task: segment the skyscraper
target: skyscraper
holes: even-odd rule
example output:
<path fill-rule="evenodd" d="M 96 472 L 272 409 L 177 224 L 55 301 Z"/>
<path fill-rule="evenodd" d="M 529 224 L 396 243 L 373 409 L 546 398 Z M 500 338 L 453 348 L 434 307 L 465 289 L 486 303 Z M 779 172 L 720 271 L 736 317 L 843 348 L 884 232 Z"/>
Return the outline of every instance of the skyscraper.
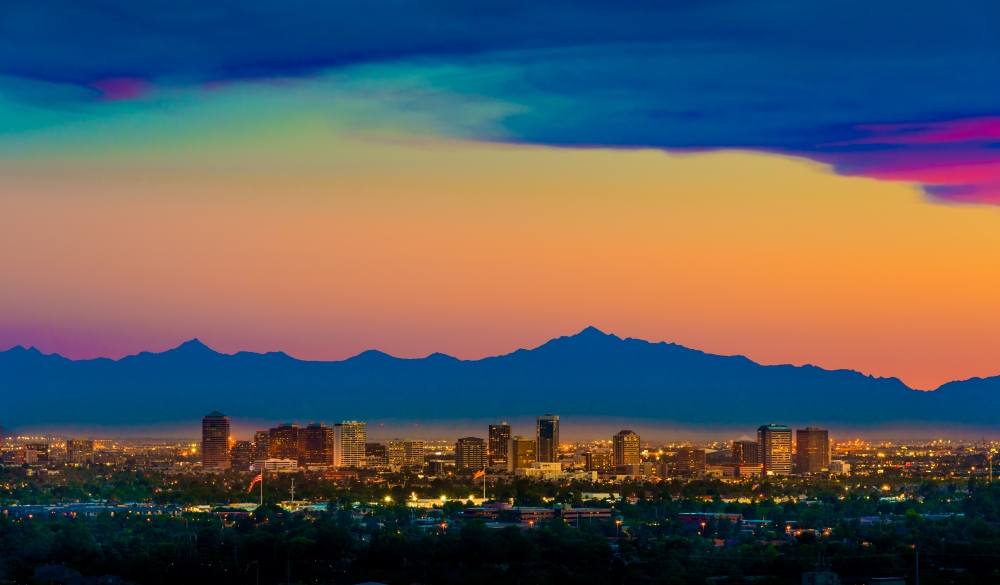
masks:
<path fill-rule="evenodd" d="M 389 441 L 388 446 L 389 466 L 409 469 L 422 469 L 424 465 L 424 441 L 420 440 L 395 438 Z"/>
<path fill-rule="evenodd" d="M 596 471 L 600 473 L 610 473 L 614 468 L 612 452 L 605 450 L 598 450 L 585 453 L 586 471 Z"/>
<path fill-rule="evenodd" d="M 702 475 L 706 472 L 706 450 L 689 447 L 679 448 L 676 454 L 675 465 L 676 475 L 690 477 Z"/>
<path fill-rule="evenodd" d="M 758 427 L 758 447 L 760 459 L 765 475 L 789 475 L 792 471 L 792 432 L 789 426 L 783 425 L 772 424 Z"/>
<path fill-rule="evenodd" d="M 830 452 L 829 445 L 829 431 L 813 427 L 796 430 L 796 472 L 800 474 L 814 474 L 829 471 Z"/>
<path fill-rule="evenodd" d="M 488 462 L 490 466 L 506 468 L 508 461 L 508 444 L 511 437 L 511 426 L 504 421 L 494 425 L 489 425 L 488 448 Z"/>
<path fill-rule="evenodd" d="M 270 435 L 268 430 L 256 430 L 254 438 L 254 448 L 253 461 L 264 460 L 268 458 L 268 450 Z"/>
<path fill-rule="evenodd" d="M 554 462 L 558 461 L 559 432 L 559 417 L 548 412 L 546 415 L 537 417 L 537 421 L 536 425 L 537 429 L 536 433 L 538 456 L 538 462 Z"/>
<path fill-rule="evenodd" d="M 94 441 L 86 439 L 69 439 L 67 442 L 67 462 L 71 464 L 77 464 L 81 465 L 94 463 Z"/>
<path fill-rule="evenodd" d="M 365 442 L 365 467 L 382 468 L 389 466 L 389 462 L 387 446 L 383 443 L 373 442 Z"/>
<path fill-rule="evenodd" d="M 760 463 L 759 446 L 757 441 L 745 435 L 733 441 L 732 446 L 732 464 L 756 464 Z"/>
<path fill-rule="evenodd" d="M 459 438 L 455 447 L 455 461 L 456 469 L 469 469 L 476 470 L 483 469 L 486 464 L 486 446 L 485 442 L 482 438 L 472 437 Z"/>
<path fill-rule="evenodd" d="M 312 423 L 304 428 L 300 429 L 298 435 L 299 441 L 298 463 L 300 467 L 313 466 L 330 466 L 334 464 L 334 430 L 321 423 Z"/>
<path fill-rule="evenodd" d="M 527 439 L 520 436 L 515 436 L 509 439 L 507 453 L 508 457 L 507 470 L 512 472 L 517 469 L 530 467 L 532 463 L 537 462 L 537 445 L 535 440 L 531 439 Z"/>
<path fill-rule="evenodd" d="M 201 456 L 203 469 L 227 469 L 231 466 L 229 441 L 230 437 L 230 420 L 227 416 L 216 410 L 203 417 Z"/>
<path fill-rule="evenodd" d="M 299 426 L 294 423 L 281 423 L 283 424 L 269 430 L 268 449 L 268 457 L 276 459 L 287 459 L 298 460 L 299 456 Z"/>
<path fill-rule="evenodd" d="M 366 423 L 355 421 L 345 421 L 334 425 L 334 449 L 333 464 L 337 467 L 364 467 L 365 460 Z"/>
<path fill-rule="evenodd" d="M 231 468 L 246 471 L 250 469 L 253 463 L 253 457 L 255 449 L 253 441 L 236 441 L 230 451 L 230 456 Z"/>
<path fill-rule="evenodd" d="M 640 437 L 634 432 L 630 430 L 622 430 L 613 437 L 613 446 L 614 464 L 616 467 L 622 465 L 639 465 L 641 461 Z"/>

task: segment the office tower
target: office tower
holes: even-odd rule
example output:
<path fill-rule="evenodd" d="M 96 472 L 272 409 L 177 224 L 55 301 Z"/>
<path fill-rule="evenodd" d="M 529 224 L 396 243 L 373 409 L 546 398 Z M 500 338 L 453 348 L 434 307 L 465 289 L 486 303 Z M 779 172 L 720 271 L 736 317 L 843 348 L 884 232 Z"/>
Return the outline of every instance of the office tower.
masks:
<path fill-rule="evenodd" d="M 758 427 L 758 447 L 760 462 L 763 466 L 763 472 L 767 475 L 789 475 L 792 471 L 792 431 L 790 427 L 783 425 L 772 424 Z"/>
<path fill-rule="evenodd" d="M 422 469 L 424 465 L 424 442 L 420 440 L 395 438 L 389 441 L 388 446 L 389 466 L 409 469 Z"/>
<path fill-rule="evenodd" d="M 593 451 L 586 453 L 586 471 L 596 471 L 600 473 L 608 473 L 612 472 L 614 467 L 613 454 L 610 450 L 602 450 L 598 451 Z"/>
<path fill-rule="evenodd" d="M 503 422 L 493 425 L 489 425 L 488 448 L 488 462 L 490 466 L 493 466 L 506 468 L 508 461 L 508 446 L 511 435 L 511 426 L 505 422 Z"/>
<path fill-rule="evenodd" d="M 37 463 L 49 463 L 49 451 L 50 447 L 48 443 L 29 443 L 24 445 L 24 448 L 35 452 L 36 460 Z"/>
<path fill-rule="evenodd" d="M 230 465 L 229 445 L 230 435 L 230 420 L 227 416 L 216 410 L 203 417 L 201 454 L 202 466 L 206 469 L 228 469 Z"/>
<path fill-rule="evenodd" d="M 800 474 L 814 474 L 829 471 L 829 458 L 830 450 L 829 435 L 828 431 L 814 427 L 796 430 L 796 472 Z"/>
<path fill-rule="evenodd" d="M 283 424 L 269 430 L 268 449 L 268 458 L 279 459 L 287 459 L 298 460 L 299 436 L 299 425 L 292 423 L 281 423 Z"/>
<path fill-rule="evenodd" d="M 355 421 L 345 421 L 334 426 L 334 453 L 333 464 L 337 467 L 364 467 L 365 460 L 366 423 Z"/>
<path fill-rule="evenodd" d="M 745 435 L 733 441 L 732 446 L 732 464 L 756 464 L 760 463 L 759 448 L 757 441 Z"/>
<path fill-rule="evenodd" d="M 486 465 L 486 446 L 485 441 L 481 438 L 471 437 L 459 438 L 455 447 L 455 461 L 456 469 L 469 469 L 476 470 L 483 469 Z"/>
<path fill-rule="evenodd" d="M 371 442 L 365 444 L 365 462 L 366 467 L 383 468 L 388 466 L 389 462 L 387 446 L 383 443 Z"/>
<path fill-rule="evenodd" d="M 254 448 L 253 461 L 269 459 L 268 450 L 270 435 L 268 430 L 256 430 L 254 437 Z"/>
<path fill-rule="evenodd" d="M 509 440 L 507 452 L 508 460 L 507 471 L 514 471 L 517 469 L 530 467 L 532 463 L 537 462 L 537 445 L 535 440 L 531 439 L 527 439 L 520 436 L 514 436 Z"/>
<path fill-rule="evenodd" d="M 253 463 L 253 458 L 255 451 L 255 447 L 253 441 L 236 441 L 230 451 L 230 462 L 231 468 L 243 471 L 248 471 L 251 467 Z"/>
<path fill-rule="evenodd" d="M 71 464 L 77 464 L 81 465 L 94 463 L 94 441 L 86 439 L 69 439 L 67 442 L 67 462 Z"/>
<path fill-rule="evenodd" d="M 675 460 L 675 469 L 678 476 L 690 477 L 704 475 L 707 466 L 706 461 L 706 450 L 686 447 L 678 449 Z"/>
<path fill-rule="evenodd" d="M 641 461 L 640 436 L 630 430 L 622 430 L 613 437 L 613 446 L 614 466 L 629 465 L 639 465 Z"/>
<path fill-rule="evenodd" d="M 538 456 L 538 462 L 558 462 L 559 433 L 559 417 L 548 413 L 546 415 L 537 417 L 537 428 L 536 433 Z"/>
<path fill-rule="evenodd" d="M 330 466 L 334 464 L 334 430 L 321 423 L 312 423 L 300 429 L 298 435 L 299 440 L 298 463 L 299 467 L 314 466 Z"/>

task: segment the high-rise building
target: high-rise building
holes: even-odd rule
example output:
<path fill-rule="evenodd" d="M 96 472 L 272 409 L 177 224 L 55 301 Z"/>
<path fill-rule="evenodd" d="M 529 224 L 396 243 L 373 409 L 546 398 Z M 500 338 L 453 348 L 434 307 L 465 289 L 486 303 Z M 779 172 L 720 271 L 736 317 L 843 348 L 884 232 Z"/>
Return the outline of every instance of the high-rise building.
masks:
<path fill-rule="evenodd" d="M 388 466 L 389 462 L 387 446 L 383 443 L 371 442 L 365 443 L 365 462 L 366 467 L 383 468 Z"/>
<path fill-rule="evenodd" d="M 511 426 L 505 422 L 501 422 L 497 424 L 489 425 L 488 446 L 488 462 L 491 467 L 499 467 L 506 468 L 508 463 L 508 446 L 511 435 Z"/>
<path fill-rule="evenodd" d="M 758 446 L 760 462 L 763 466 L 763 470 L 766 475 L 789 475 L 792 471 L 792 430 L 786 425 L 771 424 L 758 427 Z"/>
<path fill-rule="evenodd" d="M 420 440 L 396 438 L 389 441 L 388 446 L 388 450 L 389 466 L 396 467 L 407 469 L 422 469 L 424 465 L 424 441 Z"/>
<path fill-rule="evenodd" d="M 253 458 L 255 451 L 255 444 L 251 441 L 236 441 L 230 451 L 230 458 L 231 468 L 243 471 L 249 471 L 253 463 Z"/>
<path fill-rule="evenodd" d="M 283 424 L 269 430 L 268 449 L 268 458 L 277 459 L 287 459 L 298 460 L 299 442 L 299 426 L 294 423 L 281 423 Z"/>
<path fill-rule="evenodd" d="M 538 462 L 558 462 L 559 433 L 559 417 L 548 412 L 546 415 L 537 417 L 536 430 L 538 457 Z"/>
<path fill-rule="evenodd" d="M 830 452 L 829 432 L 815 427 L 808 427 L 796 430 L 796 472 L 800 474 L 815 474 L 829 471 Z"/>
<path fill-rule="evenodd" d="M 268 450 L 270 435 L 268 430 L 256 430 L 254 437 L 254 448 L 253 461 L 269 459 Z"/>
<path fill-rule="evenodd" d="M 230 458 L 230 420 L 227 416 L 216 410 L 203 417 L 201 453 L 202 466 L 206 469 L 228 469 L 231 463 Z"/>
<path fill-rule="evenodd" d="M 298 435 L 299 440 L 298 463 L 300 467 L 313 466 L 330 466 L 334 464 L 334 430 L 321 423 L 312 423 L 300 429 Z"/>
<path fill-rule="evenodd" d="M 687 447 L 678 449 L 676 454 L 675 463 L 675 471 L 678 476 L 691 477 L 704 475 L 707 467 L 705 450 Z"/>
<path fill-rule="evenodd" d="M 641 461 L 640 437 L 634 432 L 630 430 L 622 430 L 613 437 L 613 446 L 614 466 L 635 465 L 639 465 Z"/>
<path fill-rule="evenodd" d="M 599 450 L 586 453 L 585 458 L 587 471 L 596 471 L 600 473 L 609 473 L 613 471 L 614 466 L 613 453 L 609 450 Z"/>
<path fill-rule="evenodd" d="M 67 462 L 71 464 L 77 464 L 82 465 L 94 463 L 94 441 L 87 439 L 69 439 L 66 444 L 67 446 Z"/>
<path fill-rule="evenodd" d="M 759 450 L 759 446 L 757 441 L 745 435 L 733 441 L 732 446 L 732 464 L 756 464 L 760 463 Z"/>
<path fill-rule="evenodd" d="M 455 463 L 456 469 L 469 469 L 476 470 L 483 469 L 486 465 L 486 443 L 482 438 L 472 437 L 459 438 L 455 447 Z"/>
<path fill-rule="evenodd" d="M 345 421 L 334 425 L 334 452 L 333 463 L 336 467 L 355 468 L 365 466 L 366 423 L 355 421 Z"/>
<path fill-rule="evenodd" d="M 512 472 L 518 469 L 530 467 L 532 463 L 537 462 L 537 445 L 535 439 L 527 439 L 520 436 L 514 436 L 509 440 L 507 449 L 508 461 L 507 470 Z"/>
<path fill-rule="evenodd" d="M 49 457 L 50 453 L 50 445 L 47 443 L 29 443 L 24 445 L 25 449 L 33 450 L 35 453 L 37 463 L 48 463 L 50 459 Z"/>

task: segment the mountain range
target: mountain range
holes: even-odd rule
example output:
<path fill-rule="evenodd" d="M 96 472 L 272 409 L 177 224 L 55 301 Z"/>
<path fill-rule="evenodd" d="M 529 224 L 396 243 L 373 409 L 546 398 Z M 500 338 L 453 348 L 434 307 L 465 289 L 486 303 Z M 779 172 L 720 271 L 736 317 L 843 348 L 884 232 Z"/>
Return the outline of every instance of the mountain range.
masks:
<path fill-rule="evenodd" d="M 438 353 L 419 359 L 402 359 L 372 350 L 341 361 L 303 361 L 281 353 L 217 353 L 196 339 L 159 354 L 146 352 L 120 359 L 74 360 L 18 346 L 0 353 L 0 421 L 22 425 L 137 425 L 198 420 L 204 413 L 218 408 L 232 417 L 273 420 L 380 420 L 435 421 L 514 418 L 553 412 L 561 415 L 696 426 L 729 426 L 781 422 L 875 428 L 884 425 L 994 425 L 1000 402 L 1000 377 L 952 382 L 928 392 L 911 389 L 897 378 L 878 378 L 847 370 L 828 370 L 813 366 L 761 365 L 741 356 L 715 355 L 669 343 L 617 337 L 590 327 L 575 335 L 556 338 L 536 348 L 478 360 L 461 360 Z"/>

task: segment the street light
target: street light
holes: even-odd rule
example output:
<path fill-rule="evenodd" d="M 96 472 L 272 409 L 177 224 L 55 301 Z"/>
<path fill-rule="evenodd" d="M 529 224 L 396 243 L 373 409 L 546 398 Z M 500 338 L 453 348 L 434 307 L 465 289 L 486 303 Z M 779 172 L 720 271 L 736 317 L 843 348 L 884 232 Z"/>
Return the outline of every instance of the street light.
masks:
<path fill-rule="evenodd" d="M 616 525 L 616 535 L 620 534 L 619 533 L 619 532 L 621 521 L 620 519 L 616 519 L 615 521 Z"/>

